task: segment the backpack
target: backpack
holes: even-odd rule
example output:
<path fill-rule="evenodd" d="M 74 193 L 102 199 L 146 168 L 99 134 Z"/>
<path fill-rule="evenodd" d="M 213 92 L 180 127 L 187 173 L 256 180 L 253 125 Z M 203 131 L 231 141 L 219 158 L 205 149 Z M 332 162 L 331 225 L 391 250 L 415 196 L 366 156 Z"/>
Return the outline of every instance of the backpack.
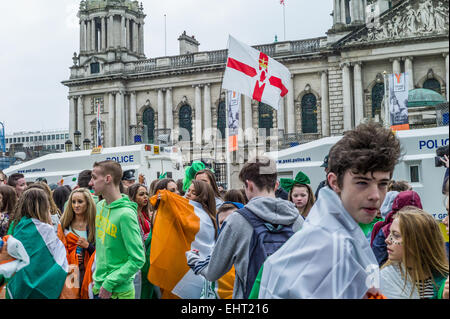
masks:
<path fill-rule="evenodd" d="M 249 261 L 247 275 L 247 279 L 244 294 L 244 298 L 248 299 L 250 293 L 259 271 L 265 260 L 279 249 L 294 233 L 291 226 L 279 225 L 274 225 L 260 218 L 250 211 L 248 208 L 244 207 L 236 211 L 239 213 L 247 220 L 254 229 L 251 240 L 249 250 Z"/>

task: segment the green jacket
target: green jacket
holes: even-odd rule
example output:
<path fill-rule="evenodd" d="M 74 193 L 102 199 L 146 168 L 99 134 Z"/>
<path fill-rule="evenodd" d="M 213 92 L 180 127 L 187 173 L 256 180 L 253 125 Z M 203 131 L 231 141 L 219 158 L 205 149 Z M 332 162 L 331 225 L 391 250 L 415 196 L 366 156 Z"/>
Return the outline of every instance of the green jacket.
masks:
<path fill-rule="evenodd" d="M 145 254 L 142 242 L 137 215 L 137 204 L 129 200 L 125 194 L 121 198 L 108 205 L 104 199 L 97 204 L 96 225 L 96 267 L 93 277 L 95 283 L 94 289 L 100 289 L 103 285 L 103 288 L 110 292 L 126 292 L 134 289 L 133 281 L 136 273 L 144 266 L 145 260 Z"/>

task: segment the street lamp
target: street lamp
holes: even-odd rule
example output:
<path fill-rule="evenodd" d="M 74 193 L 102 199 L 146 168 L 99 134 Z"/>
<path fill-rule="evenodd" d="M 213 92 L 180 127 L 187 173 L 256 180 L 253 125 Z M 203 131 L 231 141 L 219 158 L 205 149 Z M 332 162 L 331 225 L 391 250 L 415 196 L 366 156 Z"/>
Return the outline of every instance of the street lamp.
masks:
<path fill-rule="evenodd" d="M 72 141 L 68 140 L 65 142 L 65 151 L 68 152 L 72 151 L 72 143 L 73 145 Z"/>
<path fill-rule="evenodd" d="M 81 145 L 80 141 L 81 137 L 81 132 L 77 130 L 78 131 L 74 132 L 74 139 L 75 149 L 76 151 L 80 150 L 80 145 Z"/>
<path fill-rule="evenodd" d="M 87 138 L 83 140 L 83 146 L 84 150 L 89 150 L 90 148 L 91 141 Z"/>

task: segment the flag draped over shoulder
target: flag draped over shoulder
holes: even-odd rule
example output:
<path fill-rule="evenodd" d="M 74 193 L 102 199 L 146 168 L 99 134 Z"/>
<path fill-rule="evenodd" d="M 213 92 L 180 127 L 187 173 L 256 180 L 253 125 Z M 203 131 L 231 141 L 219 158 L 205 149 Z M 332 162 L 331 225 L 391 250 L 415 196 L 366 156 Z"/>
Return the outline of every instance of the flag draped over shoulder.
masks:
<path fill-rule="evenodd" d="M 95 255 L 96 257 L 95 250 L 94 252 L 90 257 L 89 261 L 87 264 L 84 276 L 80 294 L 81 299 L 93 299 L 93 294 L 92 289 L 94 285 L 94 283 L 92 278 L 94 271 L 95 273 L 96 264 Z"/>
<path fill-rule="evenodd" d="M 194 274 L 187 264 L 185 252 L 192 249 L 197 249 L 201 257 L 205 258 L 211 253 L 214 243 L 215 228 L 210 218 L 199 203 L 189 200 L 166 190 L 158 191 L 161 196 L 153 228 L 150 255 L 150 268 L 148 274 L 149 281 L 163 290 L 162 298 L 174 296 L 185 299 L 199 299 L 204 281 L 203 277 Z M 158 195 L 151 197 L 151 203 L 154 207 L 158 199 Z"/>
<path fill-rule="evenodd" d="M 267 104 L 278 110 L 281 98 L 287 95 L 291 75 L 288 69 L 282 64 L 265 54 L 239 41 L 230 35 L 228 43 L 228 59 L 222 84 L 222 88 L 240 93 L 253 99 Z"/>
<path fill-rule="evenodd" d="M 67 255 L 67 259 L 69 266 L 69 275 L 68 275 L 66 287 L 71 287 L 64 290 L 64 296 L 61 296 L 65 299 L 76 299 L 80 298 L 80 292 L 81 284 L 80 280 L 81 276 L 78 263 L 78 258 L 76 250 L 79 237 L 72 233 L 67 230 L 63 230 L 60 224 L 58 226 L 57 235 L 66 248 Z M 90 258 L 89 254 L 85 249 L 84 260 L 85 269 L 89 262 Z"/>
<path fill-rule="evenodd" d="M 30 264 L 19 271 L 7 282 L 6 291 L 7 298 L 16 299 L 58 299 L 63 289 L 68 272 L 68 264 L 66 256 L 66 250 L 63 244 L 56 235 L 53 227 L 36 219 L 24 217 L 17 224 L 10 228 L 9 234 L 13 235 L 17 240 L 21 241 L 27 252 L 30 258 Z"/>

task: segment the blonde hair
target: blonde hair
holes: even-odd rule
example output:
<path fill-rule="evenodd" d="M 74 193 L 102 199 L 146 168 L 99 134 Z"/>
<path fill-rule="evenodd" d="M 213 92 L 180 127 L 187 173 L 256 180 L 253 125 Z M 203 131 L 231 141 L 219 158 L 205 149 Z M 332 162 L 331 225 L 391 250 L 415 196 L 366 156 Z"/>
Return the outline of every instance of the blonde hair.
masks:
<path fill-rule="evenodd" d="M 397 212 L 396 220 L 398 218 L 400 231 L 402 237 L 403 253 L 401 264 L 405 267 L 400 267 L 401 272 L 405 279 L 405 287 L 409 276 L 411 281 L 415 284 L 418 292 L 420 292 L 420 284 L 424 285 L 425 279 L 432 278 L 434 286 L 437 286 L 433 276 L 440 275 L 444 277 L 448 276 L 448 261 L 445 249 L 444 239 L 438 224 L 430 214 L 418 208 L 414 208 L 408 206 Z M 391 264 L 389 260 L 384 266 Z M 405 274 L 403 269 L 406 269 Z"/>
<path fill-rule="evenodd" d="M 68 202 L 60 221 L 62 229 L 68 229 L 74 219 L 74 214 L 72 206 L 72 198 L 75 193 L 81 193 L 83 194 L 87 204 L 87 208 L 85 214 L 87 221 L 89 233 L 87 238 L 88 242 L 93 243 L 95 242 L 95 226 L 96 210 L 96 206 L 91 194 L 88 189 L 84 188 L 79 188 L 73 191 L 72 191 L 69 197 Z"/>

